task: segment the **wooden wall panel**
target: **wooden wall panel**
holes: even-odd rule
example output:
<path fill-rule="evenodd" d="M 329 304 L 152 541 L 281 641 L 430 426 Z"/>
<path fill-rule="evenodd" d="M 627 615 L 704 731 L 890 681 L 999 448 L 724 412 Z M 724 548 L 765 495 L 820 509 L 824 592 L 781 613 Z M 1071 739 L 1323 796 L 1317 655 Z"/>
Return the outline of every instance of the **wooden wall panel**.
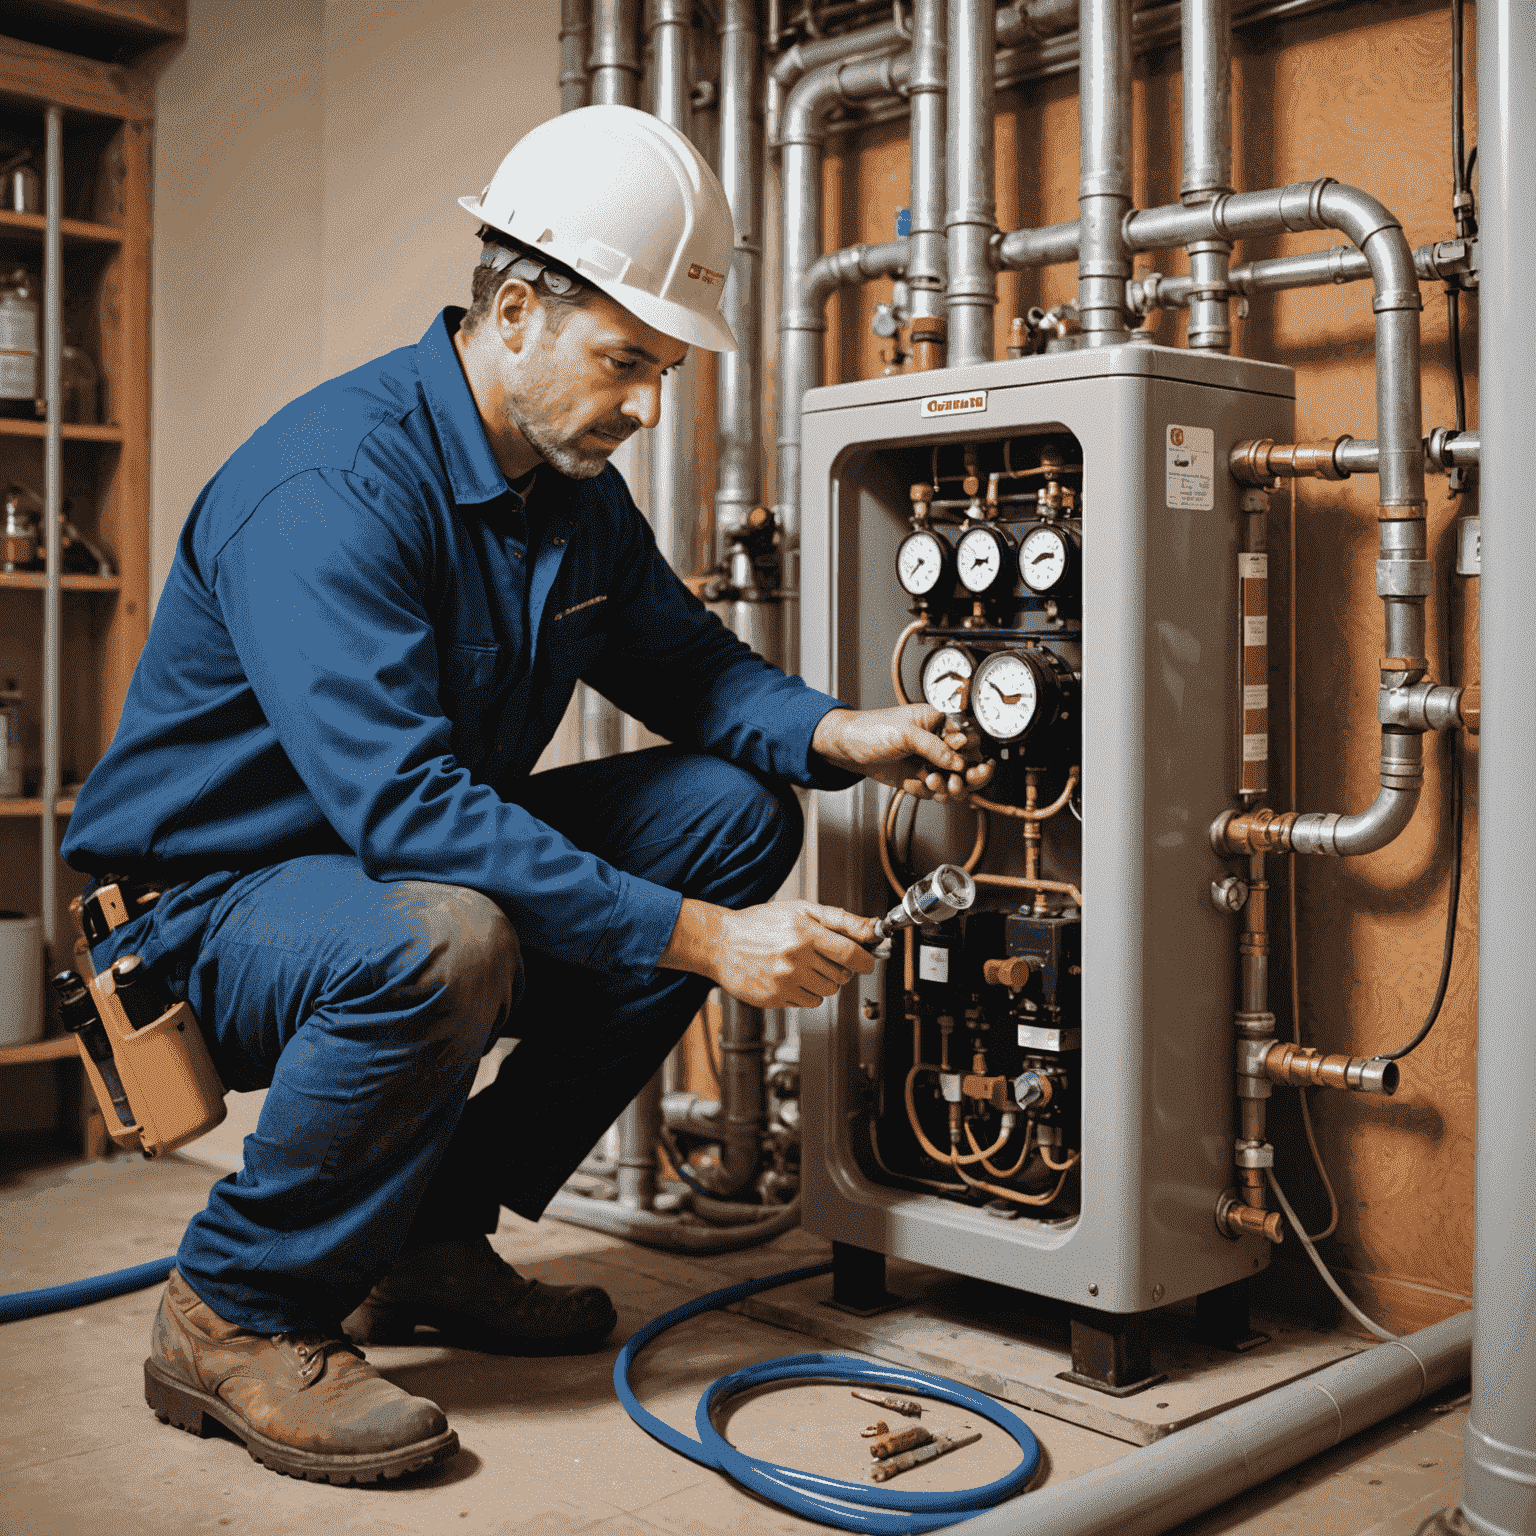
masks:
<path fill-rule="evenodd" d="M 1450 236 L 1450 23 L 1448 6 L 1380 0 L 1238 34 L 1233 84 L 1235 184 L 1250 189 L 1329 175 L 1371 191 L 1399 216 L 1411 244 Z M 1343 1209 L 1338 1232 L 1324 1250 L 1386 1324 L 1413 1327 L 1464 1307 L 1470 1284 L 1476 953 L 1476 739 L 1466 750 L 1466 852 L 1455 965 L 1442 1017 L 1428 1043 L 1403 1066 L 1403 1087 L 1391 1102 L 1313 1092 L 1320 1142 Z M 1446 741 L 1427 738 L 1425 794 L 1412 827 L 1391 849 L 1354 861 L 1307 859 L 1298 871 L 1300 1003 L 1303 1039 L 1329 1050 L 1366 1054 L 1402 1042 L 1422 1021 L 1438 977 L 1451 851 Z M 1284 745 L 1286 646 L 1271 646 L 1276 719 L 1273 804 L 1321 810 L 1361 810 L 1375 794 L 1377 753 L 1376 669 L 1382 646 L 1380 605 L 1374 591 L 1376 480 L 1360 476 L 1340 485 L 1305 484 L 1296 495 L 1298 802 Z M 1375 435 L 1370 286 L 1362 284 L 1253 298 L 1247 319 L 1234 319 L 1236 350 L 1296 369 L 1298 436 Z M 1002 227 L 1040 226 L 1076 217 L 1077 82 L 1067 78 L 999 95 L 997 193 Z M 903 122 L 833 142 L 826 163 L 826 248 L 892 239 L 894 211 L 907 202 L 907 131 Z M 1133 106 L 1135 195 L 1139 206 L 1177 200 L 1181 153 L 1179 53 L 1172 50 L 1139 61 Z M 1429 622 L 1429 652 L 1443 680 L 1449 644 L 1454 681 L 1476 680 L 1476 584 L 1452 578 L 1454 507 L 1442 476 L 1430 478 L 1430 538 L 1440 584 Z M 890 284 L 874 282 L 828 306 L 827 380 L 877 376 L 886 366 L 868 322 Z M 1303 1214 L 1319 1227 L 1327 1209 L 1305 1147 L 1293 1093 L 1276 1089 L 1273 1121 L 1281 1178 Z M 1425 428 L 1454 421 L 1443 288 L 1422 284 Z M 1013 313 L 1076 298 L 1073 268 L 1001 276 L 994 338 L 1001 357 Z M 1277 947 L 1274 1007 L 1288 1031 L 1290 1002 L 1285 953 L 1286 872 L 1276 871 Z M 1246 243 L 1236 261 L 1344 244 L 1342 237 L 1324 231 Z M 1476 423 L 1476 298 L 1462 301 L 1470 421 Z M 1290 560 L 1291 495 L 1275 497 L 1271 533 L 1278 571 Z M 1467 143 L 1475 143 L 1475 17 L 1469 4 L 1466 21 Z M 1289 1284 L 1303 1256 L 1291 1242 L 1276 1256 Z M 1163 315 L 1158 339 L 1182 342 L 1183 316 Z M 1277 625 L 1290 611 L 1283 581 L 1272 582 Z M 1188 270 L 1182 254 L 1159 258 L 1169 271 Z"/>

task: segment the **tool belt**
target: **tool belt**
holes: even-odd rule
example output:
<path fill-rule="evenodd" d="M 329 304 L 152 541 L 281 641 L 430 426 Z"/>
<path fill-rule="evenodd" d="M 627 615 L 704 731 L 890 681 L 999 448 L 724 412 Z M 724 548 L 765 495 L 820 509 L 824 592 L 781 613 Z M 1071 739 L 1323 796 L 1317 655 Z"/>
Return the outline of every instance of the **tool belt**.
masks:
<path fill-rule="evenodd" d="M 107 970 L 88 979 L 70 969 L 53 978 L 64 1023 L 75 1035 L 82 1062 L 109 1135 L 119 1146 L 139 1148 L 148 1159 L 197 1138 L 226 1118 L 225 1093 L 190 1005 L 165 997 L 138 955 L 121 955 Z M 92 971 L 88 948 L 153 906 L 160 889 L 108 876 L 87 896 L 70 903 L 84 936 L 75 951 L 83 971 Z"/>

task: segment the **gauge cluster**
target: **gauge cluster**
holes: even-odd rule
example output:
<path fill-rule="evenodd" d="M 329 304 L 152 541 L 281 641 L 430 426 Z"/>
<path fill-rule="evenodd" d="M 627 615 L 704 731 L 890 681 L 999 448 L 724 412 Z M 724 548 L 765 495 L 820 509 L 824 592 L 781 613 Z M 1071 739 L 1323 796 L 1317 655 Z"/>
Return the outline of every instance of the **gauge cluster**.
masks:
<path fill-rule="evenodd" d="M 1062 772 L 1078 755 L 1083 516 L 1081 450 L 1074 438 L 1046 435 L 915 450 L 901 467 L 922 473 L 909 488 L 911 530 L 896 549 L 896 577 L 913 613 L 922 620 L 919 690 L 921 698 L 979 741 L 981 758 L 996 765 L 992 794 L 1002 800 L 1019 800 L 1024 765 Z"/>

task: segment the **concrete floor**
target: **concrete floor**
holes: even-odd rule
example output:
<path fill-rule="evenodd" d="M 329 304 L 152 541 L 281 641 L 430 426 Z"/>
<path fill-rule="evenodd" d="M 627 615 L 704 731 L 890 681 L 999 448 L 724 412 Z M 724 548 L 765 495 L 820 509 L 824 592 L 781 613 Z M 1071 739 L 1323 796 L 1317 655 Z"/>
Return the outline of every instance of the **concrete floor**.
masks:
<path fill-rule="evenodd" d="M 313 1533 L 340 1536 L 441 1536 L 442 1532 L 564 1536 L 568 1533 L 785 1536 L 826 1530 L 762 1504 L 717 1475 L 674 1455 L 631 1424 L 614 1398 L 610 1377 L 616 1347 L 574 1360 L 515 1360 L 424 1346 L 376 1348 L 369 1356 L 393 1381 L 443 1404 L 464 1450 L 435 1476 L 365 1491 L 302 1483 L 268 1473 L 230 1439 L 199 1440 L 159 1423 L 143 1403 L 141 1368 L 158 1289 L 0 1328 L 0 1533 L 29 1536 Z M 155 1164 L 124 1157 L 95 1164 L 59 1164 L 0 1175 L 0 1291 L 28 1290 L 170 1254 L 218 1171 L 176 1156 Z M 1419 1407 L 1182 1528 L 1180 1536 L 1406 1536 L 1459 1497 L 1465 1396 L 1454 1392 Z M 825 1251 L 817 1239 L 794 1232 L 763 1253 L 685 1263 L 577 1228 L 508 1218 L 494 1240 L 499 1250 L 531 1276 L 602 1283 L 613 1295 L 621 1317 L 615 1340 L 708 1286 L 813 1261 Z M 873 1413 L 839 1388 L 819 1385 L 769 1391 L 739 1402 L 724 1428 L 743 1449 L 841 1477 L 870 1465 L 855 1432 Z M 710 1380 L 752 1362 L 816 1346 L 802 1336 L 746 1317 L 717 1313 L 692 1321 L 643 1356 L 635 1381 L 644 1401 L 665 1420 L 690 1432 L 695 1402 Z M 1125 1443 L 1037 1412 L 1021 1411 L 1043 1444 L 1043 1481 L 1057 1482 L 1134 1451 Z M 1018 1453 L 993 1431 L 976 1446 L 900 1479 L 908 1490 L 975 1485 L 1003 1473 Z M 965 1415 L 941 1404 L 930 1417 L 936 1427 L 959 1427 Z"/>

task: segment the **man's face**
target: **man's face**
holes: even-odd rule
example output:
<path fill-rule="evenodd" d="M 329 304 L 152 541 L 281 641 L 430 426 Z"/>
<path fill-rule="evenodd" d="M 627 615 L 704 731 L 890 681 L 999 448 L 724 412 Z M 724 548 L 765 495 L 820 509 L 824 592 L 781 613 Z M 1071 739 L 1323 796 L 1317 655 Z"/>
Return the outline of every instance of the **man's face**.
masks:
<path fill-rule="evenodd" d="M 526 344 L 507 357 L 504 403 L 507 422 L 547 461 L 569 478 L 590 478 L 600 473 L 613 452 L 639 428 L 654 426 L 659 416 L 661 378 L 686 358 L 687 346 L 661 333 L 598 293 L 582 308 L 564 311 L 561 329 L 553 331 L 548 323 L 556 311 L 547 301 L 536 305 L 526 319 Z"/>

